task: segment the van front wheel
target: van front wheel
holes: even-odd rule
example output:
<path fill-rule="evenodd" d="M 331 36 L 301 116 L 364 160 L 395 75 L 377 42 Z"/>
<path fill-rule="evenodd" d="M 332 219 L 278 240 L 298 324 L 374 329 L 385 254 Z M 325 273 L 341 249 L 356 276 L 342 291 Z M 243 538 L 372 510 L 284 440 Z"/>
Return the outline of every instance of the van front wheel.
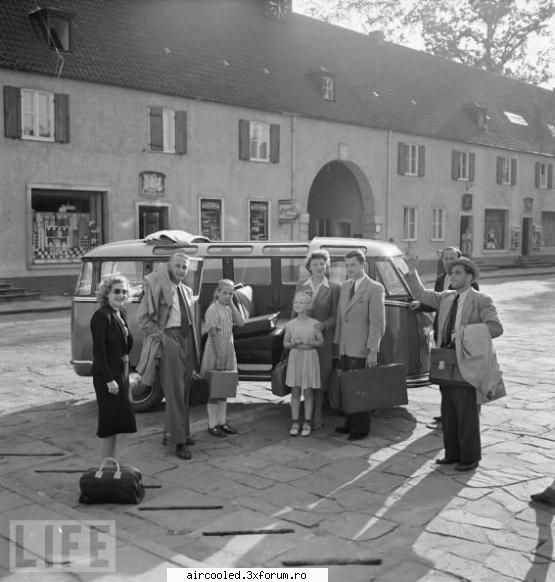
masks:
<path fill-rule="evenodd" d="M 163 393 L 159 382 L 156 382 L 154 386 L 146 386 L 145 384 L 139 383 L 132 387 L 131 398 L 132 407 L 135 412 L 145 412 L 153 410 L 159 405 L 163 398 Z"/>

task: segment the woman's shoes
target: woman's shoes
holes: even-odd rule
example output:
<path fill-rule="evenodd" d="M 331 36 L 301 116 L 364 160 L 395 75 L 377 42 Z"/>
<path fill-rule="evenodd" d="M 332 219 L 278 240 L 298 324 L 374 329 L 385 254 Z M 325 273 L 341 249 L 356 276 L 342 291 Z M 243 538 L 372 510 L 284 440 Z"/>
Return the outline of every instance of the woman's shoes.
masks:
<path fill-rule="evenodd" d="M 290 436 L 298 436 L 300 429 L 300 425 L 298 421 L 293 421 L 290 431 Z"/>
<path fill-rule="evenodd" d="M 301 436 L 306 437 L 310 436 L 311 432 L 311 424 L 309 421 L 305 421 L 303 424 L 302 430 L 300 434 Z"/>
<path fill-rule="evenodd" d="M 222 438 L 227 437 L 226 431 L 225 433 L 220 426 L 216 426 L 211 428 L 209 426 L 208 431 L 208 433 L 213 436 Z"/>

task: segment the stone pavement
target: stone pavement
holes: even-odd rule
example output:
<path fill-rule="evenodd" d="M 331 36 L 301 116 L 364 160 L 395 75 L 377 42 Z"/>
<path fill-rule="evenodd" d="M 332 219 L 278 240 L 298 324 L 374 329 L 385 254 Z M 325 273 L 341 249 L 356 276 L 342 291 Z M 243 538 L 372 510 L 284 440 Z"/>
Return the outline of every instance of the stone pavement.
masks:
<path fill-rule="evenodd" d="M 40 580 L 163 580 L 168 565 L 256 566 L 281 567 L 283 560 L 326 558 L 382 558 L 382 566 L 336 566 L 329 569 L 329 581 L 438 582 L 469 580 L 473 582 L 554 581 L 552 523 L 554 510 L 528 505 L 529 494 L 550 484 L 555 455 L 554 385 L 521 378 L 526 393 L 487 406 L 482 413 L 484 460 L 475 474 L 457 474 L 450 468 L 440 468 L 432 462 L 441 450 L 441 433 L 425 427 L 439 408 L 438 391 L 432 387 L 410 390 L 410 406 L 380 412 L 373 418 L 372 437 L 352 444 L 331 432 L 340 419 L 328 415 L 326 427 L 309 438 L 288 437 L 289 413 L 286 400 L 272 396 L 264 384 L 242 384 L 239 396 L 230 406 L 230 419 L 240 430 L 240 435 L 219 440 L 207 434 L 204 407 L 193 408 L 193 431 L 197 436 L 192 462 L 180 461 L 161 445 L 161 411 L 138 415 L 139 433 L 119 437 L 119 458 L 141 468 L 148 490 L 142 506 L 83 506 L 78 504 L 78 473 L 40 472 L 50 470 L 83 470 L 98 463 L 94 401 L 66 401 L 13 413 L 2 417 L 0 453 L 63 453 L 62 457 L 0 456 L 0 506 L 2 515 L 0 537 L 0 576 L 10 581 L 27 579 L 7 570 L 9 519 L 115 519 L 117 526 L 117 575 L 41 575 Z M 292 534 L 219 537 L 203 536 L 206 531 L 291 527 Z M 140 512 L 140 507 L 221 504 L 223 510 L 157 511 Z"/>

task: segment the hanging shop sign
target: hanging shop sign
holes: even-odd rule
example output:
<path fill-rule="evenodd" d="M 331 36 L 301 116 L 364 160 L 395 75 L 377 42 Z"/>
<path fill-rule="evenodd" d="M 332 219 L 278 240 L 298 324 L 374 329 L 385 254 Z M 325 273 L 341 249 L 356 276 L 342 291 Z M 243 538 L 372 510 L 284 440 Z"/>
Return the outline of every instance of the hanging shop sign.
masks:
<path fill-rule="evenodd" d="M 299 216 L 300 212 L 299 208 L 295 199 L 282 199 L 278 201 L 278 219 L 280 223 L 284 223 L 291 222 L 295 221 Z"/>
<path fill-rule="evenodd" d="M 463 211 L 471 211 L 472 209 L 473 196 L 469 193 L 464 193 L 462 197 L 461 207 Z"/>

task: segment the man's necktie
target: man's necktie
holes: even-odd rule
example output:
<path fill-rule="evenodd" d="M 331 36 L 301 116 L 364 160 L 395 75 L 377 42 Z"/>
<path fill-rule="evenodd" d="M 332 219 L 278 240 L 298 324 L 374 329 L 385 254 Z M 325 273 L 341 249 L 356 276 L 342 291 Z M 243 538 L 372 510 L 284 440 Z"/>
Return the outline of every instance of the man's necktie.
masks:
<path fill-rule="evenodd" d="M 450 309 L 446 324 L 444 336 L 443 341 L 443 347 L 451 347 L 452 341 L 452 332 L 454 331 L 458 306 L 459 298 L 459 294 L 457 293 L 453 302 Z"/>
<path fill-rule="evenodd" d="M 182 290 L 178 287 L 177 291 L 180 308 L 181 318 L 181 330 L 186 334 L 189 330 L 189 324 L 190 324 L 186 306 L 183 296 Z"/>
<path fill-rule="evenodd" d="M 352 283 L 349 294 L 349 299 L 350 301 L 353 297 L 355 292 L 355 280 L 353 280 Z"/>

